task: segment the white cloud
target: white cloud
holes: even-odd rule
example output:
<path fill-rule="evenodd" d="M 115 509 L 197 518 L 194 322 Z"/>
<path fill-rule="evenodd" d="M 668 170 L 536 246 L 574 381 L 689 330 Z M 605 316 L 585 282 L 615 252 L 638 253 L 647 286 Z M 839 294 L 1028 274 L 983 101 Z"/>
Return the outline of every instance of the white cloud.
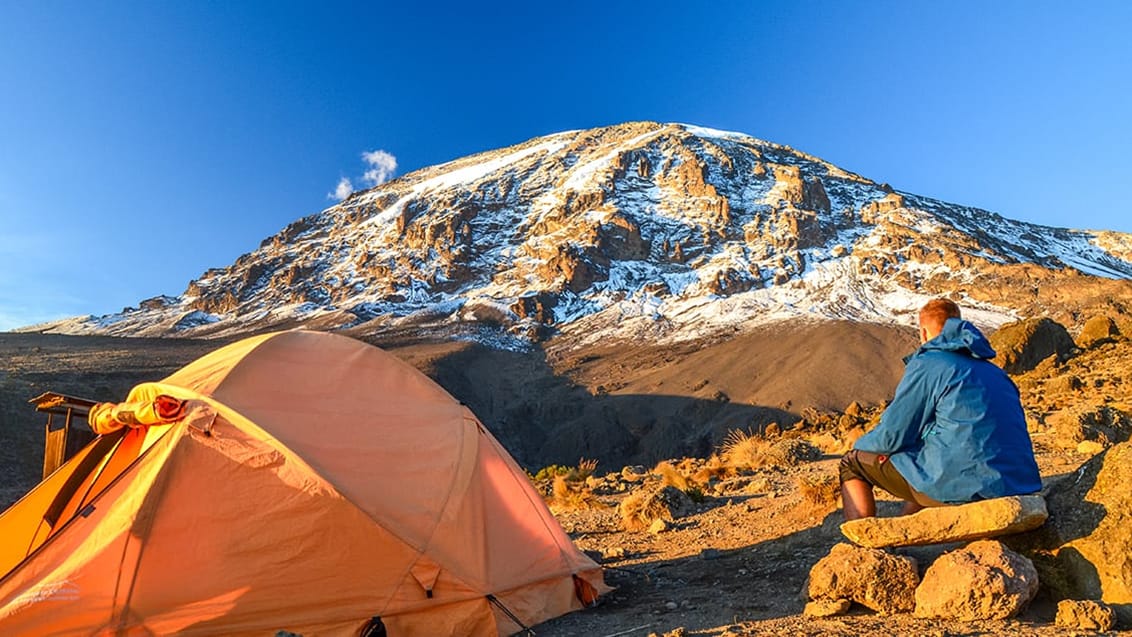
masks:
<path fill-rule="evenodd" d="M 340 201 L 344 199 L 352 193 L 354 189 L 350 179 L 346 177 L 342 177 L 332 193 L 328 193 L 327 198 Z"/>
<path fill-rule="evenodd" d="M 379 150 L 361 152 L 361 157 L 368 168 L 359 179 L 367 187 L 374 187 L 386 182 L 393 177 L 397 167 L 397 158 L 387 151 Z M 342 177 L 333 191 L 327 194 L 327 198 L 339 201 L 343 200 L 356 190 L 350 177 Z"/>
<path fill-rule="evenodd" d="M 364 173 L 362 179 L 372 187 L 388 181 L 393 175 L 397 167 L 397 161 L 394 155 L 383 150 L 367 151 L 362 153 L 362 158 L 371 168 Z"/>

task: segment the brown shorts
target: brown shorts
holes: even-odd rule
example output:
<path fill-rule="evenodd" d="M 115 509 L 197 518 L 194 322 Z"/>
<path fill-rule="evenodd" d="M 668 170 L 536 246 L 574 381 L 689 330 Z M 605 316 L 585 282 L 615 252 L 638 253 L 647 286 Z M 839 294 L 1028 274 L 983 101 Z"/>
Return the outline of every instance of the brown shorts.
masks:
<path fill-rule="evenodd" d="M 913 502 L 926 507 L 945 505 L 913 489 L 886 456 L 854 449 L 845 454 L 840 461 L 839 470 L 841 483 L 854 479 L 862 480 L 874 487 L 879 487 L 905 501 Z"/>

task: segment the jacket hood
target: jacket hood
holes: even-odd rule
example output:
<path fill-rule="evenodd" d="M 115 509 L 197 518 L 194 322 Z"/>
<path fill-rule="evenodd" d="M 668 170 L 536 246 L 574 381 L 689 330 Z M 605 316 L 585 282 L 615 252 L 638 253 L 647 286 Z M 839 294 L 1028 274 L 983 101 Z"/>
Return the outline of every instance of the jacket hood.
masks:
<path fill-rule="evenodd" d="M 974 325 L 967 321 L 959 319 L 952 318 L 947 320 L 940 334 L 921 346 L 917 352 L 939 350 L 966 354 L 974 358 L 987 360 L 995 358 L 996 353 L 986 338 Z"/>

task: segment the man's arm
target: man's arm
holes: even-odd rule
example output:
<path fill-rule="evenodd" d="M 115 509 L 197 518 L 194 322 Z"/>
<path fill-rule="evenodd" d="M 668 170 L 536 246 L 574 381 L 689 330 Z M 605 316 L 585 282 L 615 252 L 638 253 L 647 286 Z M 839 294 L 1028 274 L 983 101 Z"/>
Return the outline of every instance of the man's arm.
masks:
<path fill-rule="evenodd" d="M 892 402 L 885 410 L 877 427 L 863 435 L 854 445 L 855 449 L 886 455 L 916 448 L 919 444 L 922 431 L 926 422 L 934 412 L 934 401 L 930 378 L 920 357 L 915 357 L 909 361 L 902 379 L 897 388 Z"/>

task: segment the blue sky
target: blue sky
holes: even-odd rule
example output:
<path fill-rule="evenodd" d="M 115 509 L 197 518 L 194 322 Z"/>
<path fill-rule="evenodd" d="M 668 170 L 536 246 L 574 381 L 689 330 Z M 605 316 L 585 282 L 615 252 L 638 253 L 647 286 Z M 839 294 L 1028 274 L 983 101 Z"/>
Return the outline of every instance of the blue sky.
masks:
<path fill-rule="evenodd" d="M 1127 197 L 1132 127 L 1132 3 L 976 2 L 571 2 L 567 3 L 83 2 L 0 0 L 0 330 L 65 316 L 111 313 L 158 294 L 176 295 L 208 268 L 225 266 L 289 223 L 334 203 L 328 196 L 344 177 L 360 188 L 367 168 L 361 153 L 382 150 L 396 158 L 396 174 L 554 132 L 638 120 L 677 121 L 737 131 L 797 148 L 899 189 L 993 210 L 1009 217 L 1048 225 L 1132 231 Z"/>

